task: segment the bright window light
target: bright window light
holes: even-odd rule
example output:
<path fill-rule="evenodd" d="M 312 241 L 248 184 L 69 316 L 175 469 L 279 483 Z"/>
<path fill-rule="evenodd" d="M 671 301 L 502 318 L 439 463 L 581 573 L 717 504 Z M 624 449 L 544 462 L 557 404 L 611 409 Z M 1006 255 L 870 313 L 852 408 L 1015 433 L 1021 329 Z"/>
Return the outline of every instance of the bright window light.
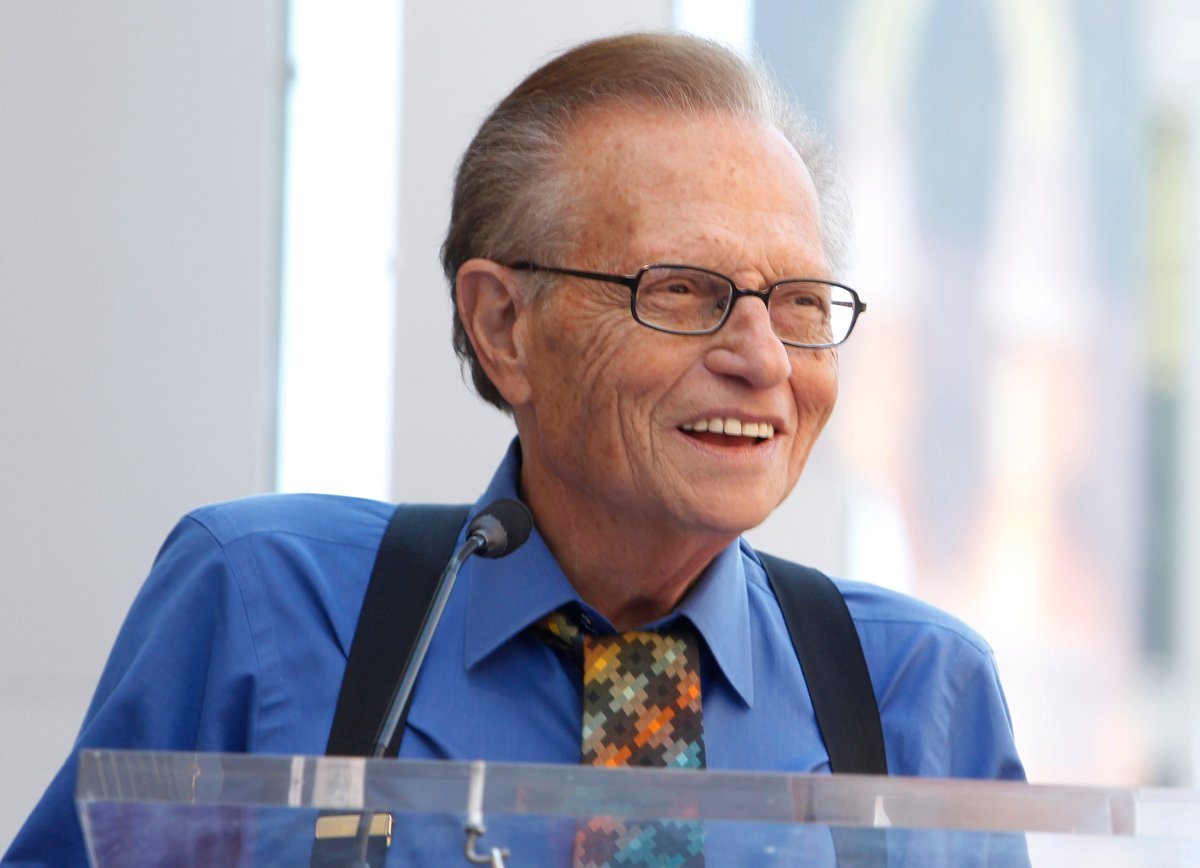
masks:
<path fill-rule="evenodd" d="M 753 0 L 676 0 L 674 7 L 674 20 L 677 27 L 691 33 L 728 44 L 746 56 L 752 56 L 754 43 L 753 34 L 754 5 Z"/>
<path fill-rule="evenodd" d="M 336 4 L 296 0 L 291 5 L 290 54 L 293 66 L 286 151 L 277 487 L 281 491 L 322 491 L 386 499 L 389 490 L 392 430 L 394 272 L 397 200 L 399 57 L 402 22 L 399 3 Z"/>

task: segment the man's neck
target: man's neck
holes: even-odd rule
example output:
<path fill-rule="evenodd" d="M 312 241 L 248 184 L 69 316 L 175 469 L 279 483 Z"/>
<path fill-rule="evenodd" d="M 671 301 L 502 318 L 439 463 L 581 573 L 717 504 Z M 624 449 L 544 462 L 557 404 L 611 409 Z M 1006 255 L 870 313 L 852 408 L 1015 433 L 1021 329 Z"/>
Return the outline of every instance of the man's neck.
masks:
<path fill-rule="evenodd" d="M 570 504 L 567 498 L 546 496 L 547 492 L 527 492 L 524 496 L 533 513 L 541 537 L 583 600 L 601 613 L 619 630 L 628 630 L 660 618 L 675 610 L 710 563 L 732 540 L 724 536 L 677 529 L 638 516 L 605 514 L 602 510 L 586 510 Z"/>

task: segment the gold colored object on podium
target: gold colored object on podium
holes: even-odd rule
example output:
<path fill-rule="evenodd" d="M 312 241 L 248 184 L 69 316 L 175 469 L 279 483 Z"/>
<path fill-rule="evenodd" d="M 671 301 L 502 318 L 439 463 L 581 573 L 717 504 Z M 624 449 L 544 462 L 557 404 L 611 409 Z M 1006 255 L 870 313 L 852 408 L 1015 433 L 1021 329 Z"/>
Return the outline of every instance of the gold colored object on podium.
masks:
<path fill-rule="evenodd" d="M 353 838 L 358 834 L 362 814 L 324 815 L 317 820 L 315 837 L 319 840 Z M 374 814 L 371 821 L 369 834 L 371 838 L 384 837 L 386 847 L 391 847 L 393 828 L 393 816 L 387 813 Z"/>

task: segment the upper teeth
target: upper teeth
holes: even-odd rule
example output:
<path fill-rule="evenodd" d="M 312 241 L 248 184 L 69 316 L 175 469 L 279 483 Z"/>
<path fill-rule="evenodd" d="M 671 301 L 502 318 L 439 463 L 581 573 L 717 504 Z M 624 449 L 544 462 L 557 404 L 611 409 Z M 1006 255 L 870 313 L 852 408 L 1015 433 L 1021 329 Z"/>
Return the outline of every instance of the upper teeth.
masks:
<path fill-rule="evenodd" d="M 745 422 L 733 417 L 714 417 L 709 419 L 685 424 L 681 426 L 683 430 L 688 431 L 722 433 L 726 435 L 768 439 L 774 436 L 775 430 L 772 424 L 767 422 Z"/>

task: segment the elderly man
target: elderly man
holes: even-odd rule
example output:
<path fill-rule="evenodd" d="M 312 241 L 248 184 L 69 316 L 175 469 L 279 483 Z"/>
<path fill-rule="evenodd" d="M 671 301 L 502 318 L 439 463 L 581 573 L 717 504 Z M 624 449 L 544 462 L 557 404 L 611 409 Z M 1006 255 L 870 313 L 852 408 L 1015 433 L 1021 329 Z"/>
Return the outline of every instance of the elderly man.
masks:
<path fill-rule="evenodd" d="M 835 404 L 838 351 L 865 305 L 836 280 L 846 233 L 827 152 L 760 74 L 727 49 L 679 35 L 635 35 L 583 44 L 532 74 L 489 115 L 461 162 L 443 261 L 456 303 L 455 342 L 482 397 L 512 414 L 518 435 L 476 508 L 504 496 L 527 503 L 536 525 L 529 542 L 505 559 L 469 561 L 451 595 L 417 683 L 398 750 L 401 757 L 577 763 L 582 753 L 611 764 L 631 760 L 626 748 L 588 747 L 581 676 L 605 652 L 610 667 L 634 664 L 603 643 L 627 631 L 650 649 L 689 657 L 681 702 L 652 706 L 669 733 L 664 757 L 631 761 L 727 769 L 815 772 L 830 770 L 830 754 L 781 603 L 757 553 L 740 538 L 787 498 Z M 309 754 L 324 751 L 369 577 L 392 506 L 340 498 L 287 495 L 200 508 L 182 521 L 168 539 L 120 634 L 77 745 Z M 1023 775 L 991 654 L 984 642 L 956 620 L 914 601 L 867 585 L 839 582 L 869 674 L 891 774 L 1020 779 Z M 72 807 L 73 753 L 9 854 L 14 863 L 78 864 L 84 858 Z"/>

